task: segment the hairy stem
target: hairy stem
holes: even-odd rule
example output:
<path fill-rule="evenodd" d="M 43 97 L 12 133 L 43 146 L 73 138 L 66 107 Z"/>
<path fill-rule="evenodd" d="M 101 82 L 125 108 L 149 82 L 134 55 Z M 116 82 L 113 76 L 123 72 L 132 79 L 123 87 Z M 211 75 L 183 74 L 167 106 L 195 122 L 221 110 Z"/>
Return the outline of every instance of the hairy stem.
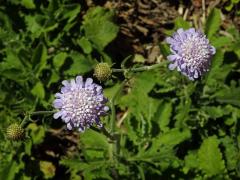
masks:
<path fill-rule="evenodd" d="M 30 112 L 29 115 L 41 115 L 48 114 L 52 114 L 58 111 L 55 110 L 53 111 L 40 111 Z"/>
<path fill-rule="evenodd" d="M 53 111 L 40 111 L 30 112 L 26 113 L 26 115 L 21 123 L 21 126 L 24 127 L 31 118 L 29 118 L 33 115 L 43 115 L 52 114 L 58 111 L 55 110 Z"/>
<path fill-rule="evenodd" d="M 163 65 L 163 63 L 159 63 L 157 64 L 156 64 L 148 66 L 144 66 L 136 68 L 121 69 L 116 69 L 112 68 L 112 72 L 124 72 L 128 71 L 133 72 L 138 72 L 151 70 L 159 67 Z"/>

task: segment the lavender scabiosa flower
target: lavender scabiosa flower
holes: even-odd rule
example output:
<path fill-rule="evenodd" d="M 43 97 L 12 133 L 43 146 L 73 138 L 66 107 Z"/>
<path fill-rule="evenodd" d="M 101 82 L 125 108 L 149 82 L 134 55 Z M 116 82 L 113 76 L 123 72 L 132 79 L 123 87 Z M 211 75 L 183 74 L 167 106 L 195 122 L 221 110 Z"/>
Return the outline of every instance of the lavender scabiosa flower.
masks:
<path fill-rule="evenodd" d="M 211 63 L 211 59 L 215 52 L 216 51 L 214 47 L 209 44 L 209 41 L 204 34 L 200 31 L 193 28 L 184 31 L 181 27 L 180 29 L 178 29 L 176 33 L 174 33 L 172 37 L 170 37 L 166 38 L 166 42 L 170 45 L 170 49 L 172 53 L 172 54 L 167 57 L 171 64 L 169 65 L 169 69 L 172 70 L 176 68 L 179 71 L 183 74 L 187 76 L 191 80 L 197 79 L 198 78 L 208 71 Z"/>
<path fill-rule="evenodd" d="M 74 79 L 68 81 L 66 80 L 62 81 L 63 86 L 60 93 L 56 93 L 56 98 L 53 103 L 53 106 L 59 111 L 54 114 L 54 119 L 58 119 L 60 117 L 66 123 L 69 130 L 76 128 L 80 131 L 83 131 L 91 126 L 95 124 L 99 127 L 103 127 L 100 121 L 100 116 L 106 115 L 106 114 L 109 109 L 106 105 L 107 99 L 103 95 L 102 86 L 95 84 L 91 78 L 87 78 L 84 83 L 82 76 L 77 76 L 75 81 Z"/>

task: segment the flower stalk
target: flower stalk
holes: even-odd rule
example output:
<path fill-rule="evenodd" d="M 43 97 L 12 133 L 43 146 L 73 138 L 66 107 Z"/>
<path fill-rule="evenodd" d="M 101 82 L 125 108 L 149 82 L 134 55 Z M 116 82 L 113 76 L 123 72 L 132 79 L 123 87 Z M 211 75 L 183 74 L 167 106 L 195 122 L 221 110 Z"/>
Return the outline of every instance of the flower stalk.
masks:
<path fill-rule="evenodd" d="M 31 116 L 36 115 L 45 115 L 52 114 L 58 112 L 55 110 L 51 111 L 39 111 L 31 112 L 27 112 L 26 115 L 22 121 L 20 125 L 22 127 L 24 127 L 31 118 Z"/>
<path fill-rule="evenodd" d="M 145 66 L 134 68 L 128 68 L 118 69 L 112 68 L 112 72 L 137 72 L 146 71 L 158 68 L 163 65 L 163 61 L 162 63 L 155 64 L 153 65 Z"/>

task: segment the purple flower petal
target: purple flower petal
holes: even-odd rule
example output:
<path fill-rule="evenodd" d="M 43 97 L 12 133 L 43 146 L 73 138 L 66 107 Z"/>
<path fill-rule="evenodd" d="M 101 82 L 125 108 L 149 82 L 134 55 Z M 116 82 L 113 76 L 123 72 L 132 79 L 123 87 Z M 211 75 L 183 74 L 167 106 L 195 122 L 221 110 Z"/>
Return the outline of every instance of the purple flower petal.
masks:
<path fill-rule="evenodd" d="M 171 62 L 169 65 L 169 69 L 172 70 L 176 68 L 179 71 L 183 74 L 187 76 L 191 80 L 197 79 L 198 78 L 208 71 L 210 66 L 212 57 L 216 52 L 215 48 L 209 44 L 209 41 L 204 34 L 200 31 L 193 28 L 187 29 L 189 30 L 184 30 L 181 28 L 179 29 L 178 29 L 176 33 L 174 33 L 172 37 L 170 37 L 166 38 L 166 42 L 171 45 L 170 46 L 170 50 L 172 54 L 167 57 L 167 59 Z"/>
<path fill-rule="evenodd" d="M 211 46 L 211 51 L 213 55 L 217 52 L 216 51 L 215 47 Z"/>
<path fill-rule="evenodd" d="M 170 44 L 174 44 L 176 42 L 173 38 L 169 37 L 168 38 L 167 37 L 165 41 Z"/>
<path fill-rule="evenodd" d="M 67 123 L 67 128 L 68 130 L 72 130 L 73 128 L 71 124 L 69 123 Z"/>
<path fill-rule="evenodd" d="M 108 106 L 104 106 L 104 109 L 102 109 L 106 112 L 109 111 L 109 107 Z"/>
<path fill-rule="evenodd" d="M 93 79 L 91 78 L 87 78 L 86 82 L 85 83 L 85 87 L 91 86 L 93 81 Z"/>
<path fill-rule="evenodd" d="M 55 101 L 54 99 L 53 106 L 56 108 L 61 108 L 62 106 L 62 101 L 60 99 L 56 99 Z"/>
<path fill-rule="evenodd" d="M 60 98 L 62 97 L 62 94 L 61 93 L 57 93 L 56 92 L 55 97 Z"/>
<path fill-rule="evenodd" d="M 176 68 L 177 67 L 177 63 L 173 63 L 175 64 L 169 64 L 169 66 L 168 66 L 170 70 L 172 70 Z"/>
<path fill-rule="evenodd" d="M 62 114 L 62 112 L 60 111 L 56 113 L 54 113 L 54 117 L 53 115 L 54 119 L 58 119 Z"/>
<path fill-rule="evenodd" d="M 76 79 L 76 83 L 80 86 L 82 87 L 83 83 L 83 79 L 82 76 L 77 76 Z"/>
<path fill-rule="evenodd" d="M 76 88 L 76 83 L 74 79 L 71 79 L 70 83 L 72 88 Z"/>
<path fill-rule="evenodd" d="M 179 56 L 175 55 L 169 55 L 168 57 L 167 55 L 167 59 L 170 61 L 174 61 L 178 59 L 176 58 Z"/>
<path fill-rule="evenodd" d="M 95 125 L 100 126 L 100 117 L 105 115 L 109 108 L 105 105 L 108 99 L 103 96 L 102 87 L 94 83 L 93 82 L 92 78 L 87 78 L 86 82 L 84 82 L 81 76 L 77 76 L 75 80 L 66 81 L 66 80 L 62 82 L 63 86 L 61 89 L 61 93 L 56 93 L 56 98 L 53 103 L 54 107 L 60 111 L 54 114 L 54 119 L 58 119 L 60 117 L 66 124 L 68 130 L 77 129 L 83 131 L 91 126 Z"/>
<path fill-rule="evenodd" d="M 62 84 L 65 86 L 69 86 L 70 85 L 68 81 L 67 80 L 63 80 L 65 81 L 62 81 Z"/>

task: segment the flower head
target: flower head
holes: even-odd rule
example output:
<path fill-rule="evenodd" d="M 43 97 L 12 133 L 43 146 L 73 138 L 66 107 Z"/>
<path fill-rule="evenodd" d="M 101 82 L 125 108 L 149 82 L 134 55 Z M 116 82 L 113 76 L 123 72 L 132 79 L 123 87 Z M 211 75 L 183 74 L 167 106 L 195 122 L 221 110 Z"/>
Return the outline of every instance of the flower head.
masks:
<path fill-rule="evenodd" d="M 111 67 L 106 63 L 98 63 L 95 68 L 94 71 L 94 76 L 100 81 L 104 81 L 108 80 L 111 76 L 112 72 Z"/>
<path fill-rule="evenodd" d="M 59 111 L 54 114 L 54 118 L 57 119 L 60 117 L 66 123 L 69 130 L 76 128 L 80 131 L 83 131 L 91 126 L 95 124 L 100 127 L 102 127 L 100 120 L 100 116 L 105 115 L 109 109 L 106 105 L 107 99 L 103 96 L 102 87 L 94 83 L 91 78 L 87 78 L 84 83 L 82 76 L 77 76 L 75 81 L 74 79 L 69 81 L 65 80 L 62 82 L 63 86 L 61 89 L 61 93 L 56 93 L 55 97 L 56 97 L 55 101 L 53 102 L 53 106 Z"/>
<path fill-rule="evenodd" d="M 209 44 L 209 41 L 204 34 L 200 31 L 193 28 L 184 31 L 182 28 L 177 30 L 177 31 L 172 37 L 168 37 L 166 40 L 167 43 L 170 44 L 170 49 L 172 53 L 172 54 L 167 57 L 171 64 L 169 65 L 169 69 L 172 70 L 176 68 L 189 78 L 191 80 L 197 79 L 198 78 L 208 71 L 211 63 L 211 59 L 212 57 L 215 53 L 215 48 Z"/>
<path fill-rule="evenodd" d="M 16 141 L 23 140 L 25 136 L 25 132 L 23 128 L 22 128 L 20 124 L 16 123 L 11 124 L 7 129 L 6 132 L 6 136 L 9 140 Z"/>

